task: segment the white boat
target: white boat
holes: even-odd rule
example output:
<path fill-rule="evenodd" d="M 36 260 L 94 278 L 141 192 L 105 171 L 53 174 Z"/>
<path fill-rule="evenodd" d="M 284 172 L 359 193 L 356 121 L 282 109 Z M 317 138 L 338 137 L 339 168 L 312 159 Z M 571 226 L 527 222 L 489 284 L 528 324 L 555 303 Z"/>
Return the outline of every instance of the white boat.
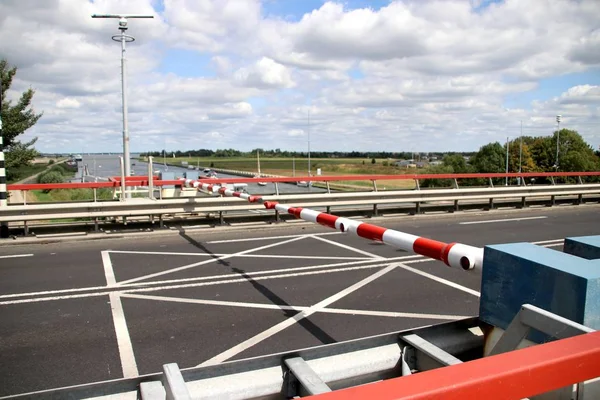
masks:
<path fill-rule="evenodd" d="M 261 178 L 262 177 L 261 174 L 260 163 L 259 152 L 257 149 L 257 165 L 258 173 L 253 177 L 257 178 Z M 265 186 L 269 183 L 262 181 L 260 181 L 256 183 L 260 186 Z"/>

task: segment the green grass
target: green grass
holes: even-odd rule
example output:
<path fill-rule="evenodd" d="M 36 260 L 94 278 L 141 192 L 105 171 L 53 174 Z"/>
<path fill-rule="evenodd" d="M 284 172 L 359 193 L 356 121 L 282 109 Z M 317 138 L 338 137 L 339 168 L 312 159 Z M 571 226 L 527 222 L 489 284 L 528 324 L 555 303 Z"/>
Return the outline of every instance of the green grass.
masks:
<path fill-rule="evenodd" d="M 20 168 L 14 168 L 9 171 L 7 169 L 8 179 L 8 184 L 14 183 L 27 178 L 41 172 L 46 169 L 47 165 L 45 164 L 33 164 L 33 165 L 18 167 Z"/>
<path fill-rule="evenodd" d="M 94 198 L 93 189 L 54 189 L 46 193 L 46 192 L 39 190 L 32 191 L 32 193 L 35 197 L 37 202 L 55 202 L 78 201 L 92 201 Z M 97 200 L 112 200 L 112 189 L 97 189 Z"/>

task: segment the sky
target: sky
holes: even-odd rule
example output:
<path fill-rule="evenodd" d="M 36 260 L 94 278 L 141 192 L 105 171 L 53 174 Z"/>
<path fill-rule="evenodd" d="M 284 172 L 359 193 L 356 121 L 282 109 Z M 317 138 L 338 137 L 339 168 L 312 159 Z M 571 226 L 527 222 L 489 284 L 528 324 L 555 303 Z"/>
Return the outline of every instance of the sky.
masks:
<path fill-rule="evenodd" d="M 415 0 L 411 1 L 223 0 L 1 0 L 0 5 L 0 56 L 19 68 L 8 96 L 14 99 L 29 87 L 36 89 L 33 105 L 44 117 L 20 139 L 39 137 L 35 147 L 42 152 L 122 152 L 120 44 L 110 39 L 119 33 L 116 19 L 92 19 L 91 14 L 148 14 L 154 19 L 130 19 L 127 33 L 137 39 L 126 46 L 128 111 L 131 151 L 235 148 L 246 152 L 256 148 L 307 151 L 309 140 L 311 151 L 474 151 L 486 143 L 517 138 L 521 133 L 532 136 L 551 135 L 557 127 L 555 115 L 561 115 L 561 128 L 576 129 L 595 150 L 600 146 L 600 0 Z"/>

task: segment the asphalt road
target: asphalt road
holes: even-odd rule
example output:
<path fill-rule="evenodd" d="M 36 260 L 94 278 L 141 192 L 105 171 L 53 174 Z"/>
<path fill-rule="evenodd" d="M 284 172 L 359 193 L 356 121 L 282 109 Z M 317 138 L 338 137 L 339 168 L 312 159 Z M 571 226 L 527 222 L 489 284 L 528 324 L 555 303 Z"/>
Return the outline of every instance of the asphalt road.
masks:
<path fill-rule="evenodd" d="M 61 243 L 0 246 L 0 396 L 158 372 L 162 364 L 176 362 L 181 368 L 267 354 L 416 327 L 477 315 L 480 273 L 452 269 L 438 262 L 311 224 L 289 223 L 270 229 L 212 228 L 189 233 Z M 509 211 L 473 212 L 410 217 L 373 219 L 372 223 L 444 241 L 455 241 L 478 246 L 489 244 L 529 241 L 560 250 L 563 237 L 600 234 L 600 205 L 584 205 Z"/>

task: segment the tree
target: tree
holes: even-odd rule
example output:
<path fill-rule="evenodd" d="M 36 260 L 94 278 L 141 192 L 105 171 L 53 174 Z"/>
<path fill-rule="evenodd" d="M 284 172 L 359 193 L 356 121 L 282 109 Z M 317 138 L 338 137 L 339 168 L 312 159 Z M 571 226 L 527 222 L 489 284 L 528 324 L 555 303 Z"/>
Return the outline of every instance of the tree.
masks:
<path fill-rule="evenodd" d="M 519 172 L 519 162 L 521 158 L 521 171 L 525 173 L 530 172 L 535 172 L 537 169 L 536 165 L 529 147 L 525 140 L 523 140 L 522 148 L 522 152 L 520 152 L 520 147 L 521 143 L 520 138 L 518 138 L 509 143 L 509 172 Z"/>
<path fill-rule="evenodd" d="M 452 173 L 467 173 L 472 172 L 466 162 L 465 158 L 461 155 L 457 154 L 448 155 L 443 158 L 443 165 L 450 168 Z"/>
<path fill-rule="evenodd" d="M 10 174 L 10 169 L 21 166 L 27 165 L 37 156 L 37 152 L 31 147 L 37 141 L 37 137 L 26 143 L 19 142 L 16 138 L 34 125 L 41 118 L 42 114 L 36 114 L 31 107 L 31 102 L 35 91 L 31 88 L 23 92 L 18 102 L 13 105 L 12 101 L 6 99 L 5 94 L 10 87 L 13 79 L 17 71 L 16 67 L 9 67 L 8 62 L 4 59 L 0 59 L 0 74 L 1 88 L 0 93 L 3 142 L 6 149 L 6 160 L 7 174 Z"/>
<path fill-rule="evenodd" d="M 498 142 L 494 142 L 484 146 L 471 158 L 471 163 L 478 173 L 500 173 L 505 172 L 506 164 L 506 153 L 505 147 Z"/>
<path fill-rule="evenodd" d="M 377 159 L 373 158 L 372 157 L 371 164 L 375 164 L 376 162 L 376 160 Z"/>

